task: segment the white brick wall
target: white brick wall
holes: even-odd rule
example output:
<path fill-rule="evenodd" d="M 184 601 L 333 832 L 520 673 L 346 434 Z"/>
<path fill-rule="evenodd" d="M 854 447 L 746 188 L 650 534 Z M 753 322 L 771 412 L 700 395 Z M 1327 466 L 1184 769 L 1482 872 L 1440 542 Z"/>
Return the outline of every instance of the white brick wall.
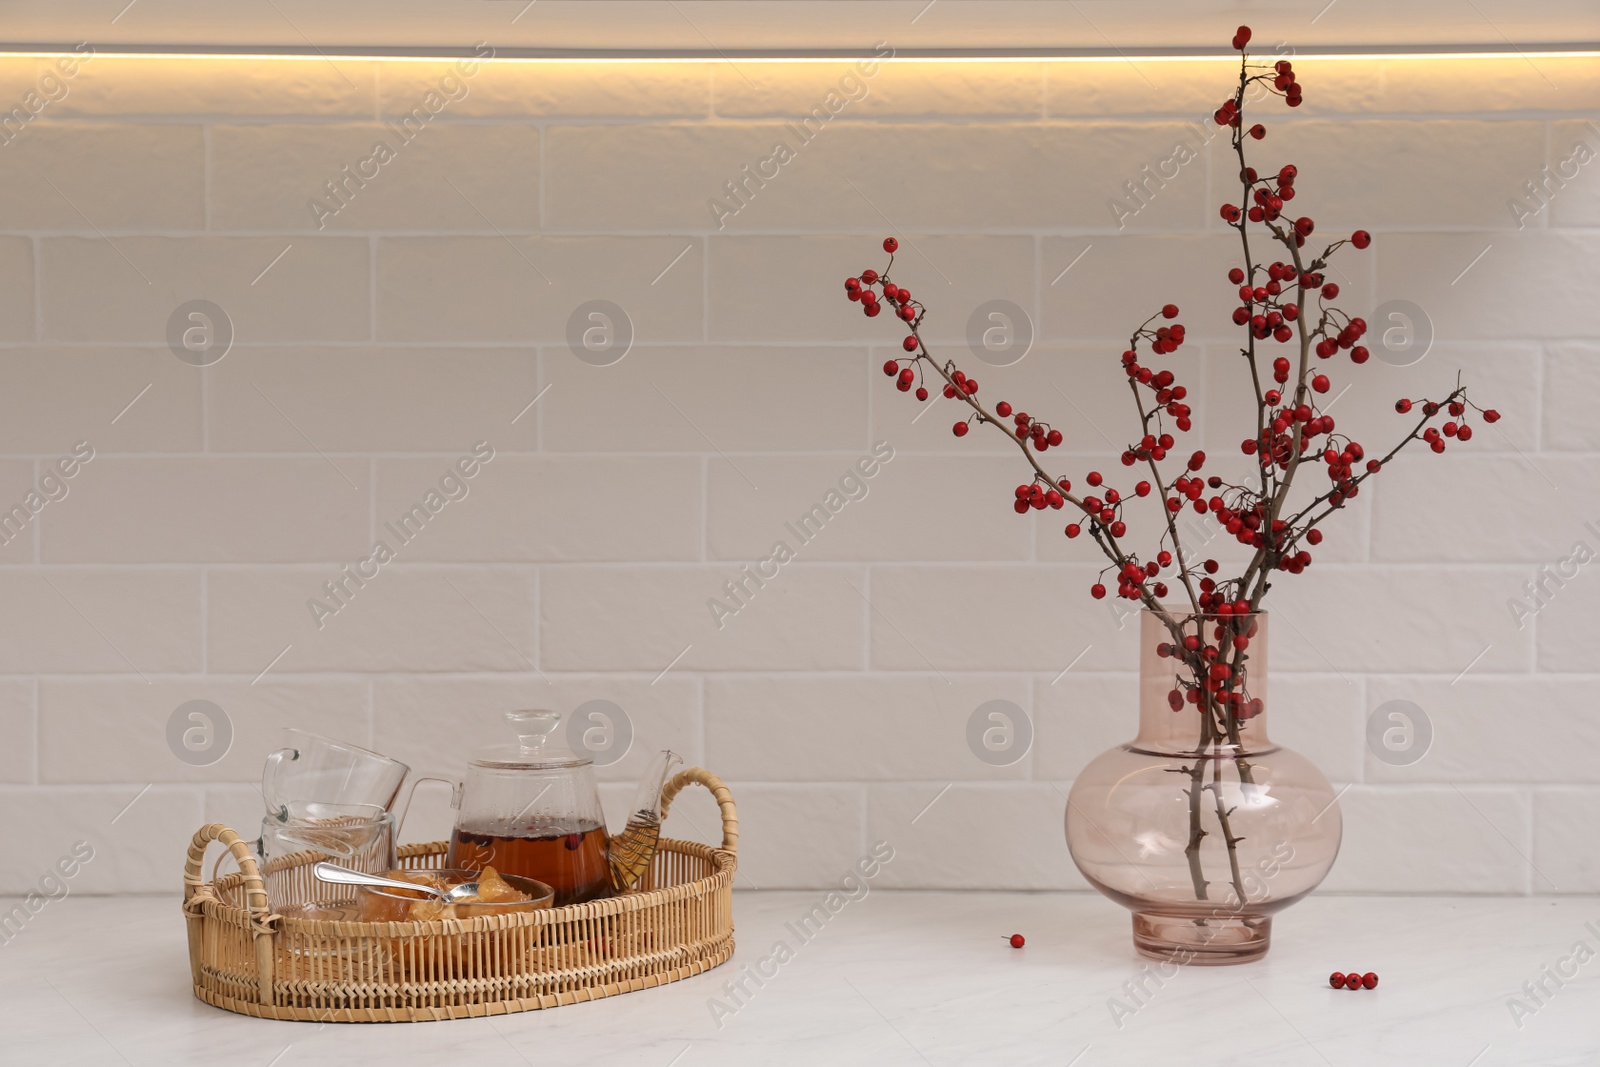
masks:
<path fill-rule="evenodd" d="M 1134 730 L 1132 630 L 1085 596 L 1096 558 L 1049 519 L 1010 514 L 1021 461 L 995 436 L 949 437 L 948 409 L 924 417 L 876 371 L 898 338 L 839 299 L 842 277 L 881 262 L 880 237 L 901 236 L 898 277 L 933 308 L 927 333 L 999 395 L 1061 424 L 1063 472 L 1103 463 L 1129 425 L 1114 357 L 1130 328 L 1164 300 L 1179 302 L 1194 343 L 1175 359 L 1197 400 L 1196 446 L 1231 455 L 1243 416 L 1225 273 L 1236 247 L 1215 216 L 1234 164 L 1215 139 L 1120 230 L 1106 202 L 1182 139 L 1198 145 L 1230 75 L 1219 63 L 890 65 L 720 229 L 707 205 L 840 81 L 846 64 L 491 64 L 320 229 L 308 203 L 440 82 L 448 63 L 98 59 L 0 154 L 0 504 L 20 500 L 54 459 L 88 440 L 96 456 L 0 559 L 0 892 L 16 891 L 79 836 L 97 844 L 86 891 L 175 891 L 182 847 L 202 818 L 255 819 L 251 781 L 278 728 L 294 723 L 369 742 L 432 772 L 459 774 L 464 750 L 496 739 L 503 709 L 613 699 L 634 718 L 635 752 L 601 774 L 617 811 L 647 750 L 669 746 L 729 777 L 742 804 L 743 886 L 830 884 L 871 838 L 895 842 L 897 887 L 1083 888 L 1061 839 L 1064 792 L 1085 761 Z M 1438 340 L 1421 364 L 1340 369 L 1339 424 L 1372 444 L 1393 433 L 1392 399 L 1447 387 L 1459 370 L 1506 419 L 1445 457 L 1409 456 L 1332 526 L 1318 567 L 1277 590 L 1274 734 L 1316 760 L 1345 793 L 1346 845 L 1328 888 L 1364 892 L 1593 892 L 1600 576 L 1586 568 L 1519 630 L 1506 601 L 1580 539 L 1600 550 L 1595 391 L 1600 382 L 1600 162 L 1588 163 L 1541 207 L 1523 189 L 1582 142 L 1600 152 L 1600 72 L 1592 60 L 1303 61 L 1304 109 L 1267 108 L 1261 164 L 1297 163 L 1304 209 L 1332 233 L 1363 224 L 1377 241 L 1337 265 L 1352 311 L 1401 297 L 1426 309 Z M 306 604 L 481 439 L 496 455 L 427 528 L 319 629 Z M 896 450 L 868 487 L 719 629 L 706 605 L 882 439 Z M 989 768 L 965 750 L 966 716 L 988 699 L 1014 700 L 1035 717 L 1034 749 L 1012 768 Z M 1024 361 L 997 369 L 964 357 L 968 314 L 999 297 L 1027 310 L 1038 342 Z M 1394 769 L 1365 751 L 1366 716 L 1391 698 L 1423 705 L 1438 736 L 1421 764 Z M 236 735 L 229 755 L 207 768 L 184 765 L 166 749 L 167 716 L 192 698 L 223 706 Z M 173 309 L 198 298 L 226 309 L 237 343 L 203 371 L 176 359 L 164 340 Z M 570 315 L 594 298 L 626 309 L 634 347 L 611 367 L 580 362 L 566 346 Z M 33 87 L 36 62 L 0 61 L 0 111 Z M 673 831 L 699 837 L 716 825 L 712 805 L 686 798 Z M 419 801 L 415 832 L 439 834 L 449 818 L 436 792 Z"/>

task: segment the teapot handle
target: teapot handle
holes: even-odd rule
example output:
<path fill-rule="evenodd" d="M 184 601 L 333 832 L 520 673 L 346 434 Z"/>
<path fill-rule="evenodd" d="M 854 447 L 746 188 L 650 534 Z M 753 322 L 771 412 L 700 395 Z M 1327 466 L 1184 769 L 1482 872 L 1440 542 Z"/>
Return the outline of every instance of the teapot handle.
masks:
<path fill-rule="evenodd" d="M 448 785 L 451 789 L 451 810 L 459 810 L 462 797 L 463 784 L 453 779 L 427 775 L 415 777 L 405 791 L 403 799 L 394 813 L 395 819 L 395 831 L 397 839 L 414 796 L 415 787 L 423 782 L 435 782 Z"/>
<path fill-rule="evenodd" d="M 672 801 L 686 786 L 692 783 L 701 785 L 710 791 L 718 803 L 721 814 L 723 836 L 721 850 L 733 854 L 737 854 L 738 822 L 736 806 L 730 790 L 718 776 L 702 768 L 690 766 L 674 776 L 662 788 L 661 817 L 665 822 Z"/>

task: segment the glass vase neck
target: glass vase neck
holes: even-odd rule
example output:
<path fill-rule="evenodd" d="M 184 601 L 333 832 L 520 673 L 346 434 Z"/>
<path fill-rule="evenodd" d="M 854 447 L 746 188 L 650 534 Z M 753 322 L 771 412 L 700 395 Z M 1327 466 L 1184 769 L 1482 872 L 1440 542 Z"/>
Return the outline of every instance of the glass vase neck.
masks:
<path fill-rule="evenodd" d="M 1199 748 L 1242 751 L 1262 749 L 1267 743 L 1267 714 L 1270 708 L 1267 689 L 1268 617 L 1265 612 L 1236 615 L 1196 615 L 1183 609 L 1157 611 L 1146 609 L 1140 613 L 1139 642 L 1140 683 L 1138 747 L 1165 752 L 1195 751 Z"/>

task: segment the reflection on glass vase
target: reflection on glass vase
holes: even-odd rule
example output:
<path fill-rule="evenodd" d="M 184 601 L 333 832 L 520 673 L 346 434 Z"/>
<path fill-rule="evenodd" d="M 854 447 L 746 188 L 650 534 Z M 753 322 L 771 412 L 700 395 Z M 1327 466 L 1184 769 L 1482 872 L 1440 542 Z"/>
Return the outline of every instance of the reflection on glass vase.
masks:
<path fill-rule="evenodd" d="M 1259 959 L 1270 947 L 1271 915 L 1311 892 L 1331 869 L 1341 841 L 1341 816 L 1332 785 L 1310 761 L 1268 739 L 1267 614 L 1192 616 L 1180 611 L 1143 611 L 1140 620 L 1139 736 L 1100 755 L 1075 779 L 1066 814 L 1066 841 L 1076 865 L 1094 887 L 1133 912 L 1134 948 L 1145 956 L 1182 963 L 1227 964 Z"/>

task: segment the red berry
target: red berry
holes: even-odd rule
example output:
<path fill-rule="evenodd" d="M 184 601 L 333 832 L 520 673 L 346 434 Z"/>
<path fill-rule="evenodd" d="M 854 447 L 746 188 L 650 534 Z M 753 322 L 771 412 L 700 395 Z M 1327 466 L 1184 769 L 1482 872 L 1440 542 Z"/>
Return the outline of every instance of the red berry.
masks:
<path fill-rule="evenodd" d="M 1231 283 L 1237 285 L 1243 283 L 1245 276 L 1241 268 L 1236 267 L 1231 269 L 1228 276 Z"/>
<path fill-rule="evenodd" d="M 1354 991 L 1359 991 L 1362 987 L 1363 979 L 1361 974 L 1352 971 L 1346 974 L 1345 978 L 1346 982 L 1345 988 Z"/>
<path fill-rule="evenodd" d="M 1008 402 L 1002 401 L 996 405 L 996 413 L 1002 417 L 1009 417 L 1012 413 L 1012 407 Z"/>
<path fill-rule="evenodd" d="M 918 339 L 913 335 L 908 335 L 902 342 L 903 349 L 908 352 L 914 352 L 918 346 Z"/>
<path fill-rule="evenodd" d="M 970 426 L 966 421 L 958 422 L 953 425 L 953 434 L 958 437 L 963 437 L 969 432 Z"/>
<path fill-rule="evenodd" d="M 1356 345 L 1351 350 L 1351 361 L 1357 364 L 1364 364 L 1370 357 L 1370 351 L 1364 346 Z"/>
<path fill-rule="evenodd" d="M 1233 48 L 1236 50 L 1242 50 L 1248 43 L 1251 38 L 1251 31 L 1250 27 L 1241 25 L 1238 29 L 1233 39 Z"/>
<path fill-rule="evenodd" d="M 1317 529 L 1312 529 L 1307 532 L 1306 537 L 1307 542 L 1314 546 L 1320 544 L 1323 539 L 1323 535 L 1321 531 Z"/>
<path fill-rule="evenodd" d="M 1335 971 L 1330 975 L 1329 982 L 1332 987 L 1336 989 L 1345 987 L 1346 983 L 1346 977 L 1344 973 Z"/>
<path fill-rule="evenodd" d="M 1409 412 L 1413 406 L 1409 399 L 1401 399 L 1395 403 L 1395 408 L 1398 413 L 1404 414 Z M 1485 412 L 1486 421 L 1495 421 L 1487 418 L 1489 413 Z"/>
<path fill-rule="evenodd" d="M 1179 313 L 1179 308 L 1175 305 L 1170 303 L 1163 306 L 1162 310 L 1162 314 L 1165 318 L 1170 319 L 1176 318 Z"/>
<path fill-rule="evenodd" d="M 919 401 L 926 401 L 929 395 L 928 390 L 924 387 L 918 387 L 915 394 Z"/>
<path fill-rule="evenodd" d="M 867 269 L 862 272 L 860 276 L 862 282 L 869 285 L 874 283 L 878 280 L 879 276 L 875 270 Z"/>
<path fill-rule="evenodd" d="M 1322 393 L 1327 392 L 1330 387 L 1330 382 L 1326 375 L 1316 375 L 1312 381 L 1312 387 L 1315 392 Z"/>
<path fill-rule="evenodd" d="M 1110 531 L 1113 537 L 1120 538 L 1126 534 L 1126 525 L 1120 520 L 1112 523 L 1110 527 Z"/>
<path fill-rule="evenodd" d="M 1102 584 L 1097 583 L 1091 587 L 1091 595 L 1096 599 L 1103 599 L 1106 595 L 1106 587 Z"/>
<path fill-rule="evenodd" d="M 1014 934 L 1009 937 L 1009 944 L 1014 948 L 1022 948 L 1025 944 L 1025 939 L 1023 935 L 1019 934 Z"/>
<path fill-rule="evenodd" d="M 1499 421 L 1500 415 L 1496 409 L 1485 409 L 1482 414 L 1485 422 L 1492 423 Z"/>
<path fill-rule="evenodd" d="M 882 305 L 878 303 L 868 303 L 863 299 L 863 308 L 864 314 L 868 317 L 875 317 L 880 314 Z"/>
<path fill-rule="evenodd" d="M 1379 976 L 1374 972 L 1367 972 L 1361 979 L 1363 987 L 1370 990 L 1376 987 L 1379 981 Z"/>
<path fill-rule="evenodd" d="M 1366 249 L 1371 244 L 1371 236 L 1366 230 L 1357 230 L 1352 235 L 1351 242 L 1357 249 Z"/>
<path fill-rule="evenodd" d="M 898 250 L 898 241 L 892 237 L 884 239 L 883 244 L 884 251 L 892 254 Z"/>
<path fill-rule="evenodd" d="M 1336 283 L 1328 282 L 1323 287 L 1323 294 L 1326 299 L 1334 299 L 1338 297 L 1340 291 L 1339 287 Z"/>
<path fill-rule="evenodd" d="M 895 360 L 887 360 L 883 366 L 883 370 L 886 376 L 895 377 L 899 371 L 898 362 Z"/>

